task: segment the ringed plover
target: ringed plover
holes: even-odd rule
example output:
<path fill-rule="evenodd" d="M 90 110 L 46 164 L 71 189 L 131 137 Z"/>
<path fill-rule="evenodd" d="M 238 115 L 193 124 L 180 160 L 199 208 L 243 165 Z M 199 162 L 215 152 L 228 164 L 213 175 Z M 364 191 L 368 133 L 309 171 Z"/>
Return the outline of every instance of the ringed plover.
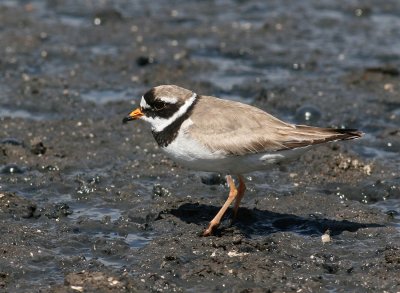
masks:
<path fill-rule="evenodd" d="M 238 209 L 246 188 L 243 174 L 254 171 L 267 169 L 274 165 L 296 158 L 311 147 L 323 143 L 340 140 L 347 140 L 361 137 L 363 133 L 354 129 L 342 129 L 324 128 L 286 123 L 258 108 L 238 102 L 220 99 L 215 97 L 199 95 L 190 90 L 174 85 L 161 85 L 151 89 L 142 96 L 140 106 L 123 119 L 123 122 L 139 119 L 150 123 L 153 136 L 160 147 L 169 157 L 178 163 L 191 169 L 229 174 L 226 178 L 230 189 L 228 198 L 216 216 L 212 219 L 203 235 L 208 237 L 218 225 L 229 206 L 235 201 L 233 211 L 233 218 L 237 216 Z M 230 175 L 237 175 L 239 180 L 238 188 Z"/>

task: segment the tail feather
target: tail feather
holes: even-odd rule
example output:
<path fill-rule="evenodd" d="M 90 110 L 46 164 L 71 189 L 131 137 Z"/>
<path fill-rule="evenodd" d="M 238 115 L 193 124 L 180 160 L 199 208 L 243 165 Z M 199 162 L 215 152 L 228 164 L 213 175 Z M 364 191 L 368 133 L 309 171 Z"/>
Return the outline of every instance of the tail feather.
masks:
<path fill-rule="evenodd" d="M 362 137 L 364 133 L 356 129 L 341 129 L 327 128 L 323 128 L 301 125 L 296 125 L 296 127 L 293 134 L 291 135 L 293 139 L 289 140 L 284 143 L 284 146 L 288 148 L 295 148 L 324 143 L 327 142 L 342 140 L 347 140 L 356 139 Z"/>
<path fill-rule="evenodd" d="M 342 135 L 343 135 L 343 138 L 341 138 L 345 140 L 350 139 L 354 139 L 362 137 L 364 134 L 364 133 L 356 129 L 332 129 L 333 131 Z"/>

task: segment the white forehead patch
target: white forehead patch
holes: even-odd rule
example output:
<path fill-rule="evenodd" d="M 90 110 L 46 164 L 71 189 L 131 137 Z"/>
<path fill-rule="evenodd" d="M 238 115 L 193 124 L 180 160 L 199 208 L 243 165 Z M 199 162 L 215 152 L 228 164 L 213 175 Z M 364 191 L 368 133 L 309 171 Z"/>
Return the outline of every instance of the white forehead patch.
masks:
<path fill-rule="evenodd" d="M 163 97 L 158 98 L 162 101 L 166 103 L 172 104 L 176 104 L 178 101 L 179 100 L 175 97 L 169 97 L 161 96 Z"/>
<path fill-rule="evenodd" d="M 147 103 L 143 96 L 142 97 L 140 103 L 140 107 L 144 109 L 150 109 L 150 107 Z"/>

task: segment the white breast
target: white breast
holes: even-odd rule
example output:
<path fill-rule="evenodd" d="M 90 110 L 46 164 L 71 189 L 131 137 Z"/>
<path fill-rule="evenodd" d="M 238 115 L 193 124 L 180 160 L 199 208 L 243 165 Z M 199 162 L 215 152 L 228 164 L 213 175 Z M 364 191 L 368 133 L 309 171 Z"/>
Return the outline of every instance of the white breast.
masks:
<path fill-rule="evenodd" d="M 184 164 L 201 160 L 213 160 L 225 157 L 221 153 L 217 152 L 211 152 L 207 147 L 196 141 L 187 134 L 188 127 L 193 123 L 190 118 L 183 122 L 181 126 L 177 136 L 167 147 L 162 149 L 173 159 Z"/>

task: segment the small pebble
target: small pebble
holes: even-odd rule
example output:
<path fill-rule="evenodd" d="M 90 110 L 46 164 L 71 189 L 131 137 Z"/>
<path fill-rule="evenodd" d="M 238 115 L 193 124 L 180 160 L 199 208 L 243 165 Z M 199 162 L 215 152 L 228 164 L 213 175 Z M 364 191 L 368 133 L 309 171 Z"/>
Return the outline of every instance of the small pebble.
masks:
<path fill-rule="evenodd" d="M 330 232 L 329 228 L 324 234 L 324 235 L 321 236 L 321 239 L 323 243 L 326 243 L 331 241 Z"/>
<path fill-rule="evenodd" d="M 137 65 L 142 67 L 150 64 L 154 63 L 154 59 L 151 57 L 144 56 L 140 56 L 136 59 L 136 63 Z"/>
<path fill-rule="evenodd" d="M 47 149 L 42 142 L 39 142 L 31 146 L 31 152 L 36 155 L 43 155 L 45 154 Z"/>
<path fill-rule="evenodd" d="M 161 197 L 170 196 L 171 194 L 169 190 L 164 187 L 163 187 L 159 184 L 155 184 L 153 187 L 153 195 L 156 196 Z"/>
<path fill-rule="evenodd" d="M 75 286 L 71 285 L 70 288 L 75 291 L 83 292 L 84 290 L 82 286 Z"/>

